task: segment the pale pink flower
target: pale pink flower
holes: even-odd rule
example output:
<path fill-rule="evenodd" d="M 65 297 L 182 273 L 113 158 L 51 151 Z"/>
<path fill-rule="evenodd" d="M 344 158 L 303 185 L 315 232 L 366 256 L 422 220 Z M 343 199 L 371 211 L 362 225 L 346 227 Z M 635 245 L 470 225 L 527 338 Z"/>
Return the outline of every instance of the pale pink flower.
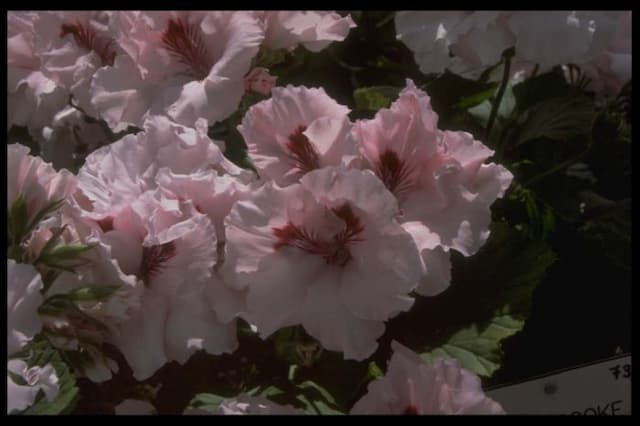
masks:
<path fill-rule="evenodd" d="M 544 72 L 557 65 L 581 62 L 589 53 L 595 29 L 591 21 L 571 11 L 513 11 L 510 16 L 508 24 L 516 39 L 515 46 L 516 54 L 519 59 L 539 64 L 540 71 Z"/>
<path fill-rule="evenodd" d="M 328 167 L 306 174 L 298 184 L 282 188 L 271 182 L 251 194 L 250 198 L 236 202 L 227 220 L 227 258 L 222 268 L 227 285 L 247 291 L 246 319 L 255 325 L 263 339 L 282 327 L 300 324 L 327 349 L 344 352 L 345 358 L 361 360 L 373 353 L 377 346 L 376 339 L 384 332 L 384 321 L 411 307 L 414 299 L 408 295 L 418 283 L 422 270 L 416 247 L 410 235 L 404 231 L 394 219 L 398 212 L 397 203 L 393 196 L 371 172 Z"/>
<path fill-rule="evenodd" d="M 217 354 L 234 350 L 236 346 L 235 323 L 222 324 L 207 302 L 207 288 L 211 283 L 212 269 L 216 261 L 216 238 L 214 226 L 206 215 L 198 212 L 192 202 L 171 198 L 160 190 L 149 190 L 116 214 L 100 239 L 112 248 L 111 253 L 124 273 L 137 276 L 145 285 L 140 308 L 129 319 L 121 324 L 113 339 L 133 369 L 135 377 L 141 380 L 150 376 L 165 363 L 174 360 L 183 363 L 197 350 L 203 349 L 210 353 Z"/>
<path fill-rule="evenodd" d="M 253 91 L 265 95 L 269 95 L 276 83 L 277 77 L 269 75 L 269 69 L 262 67 L 256 67 L 250 71 L 248 75 L 245 78 L 245 91 Z"/>
<path fill-rule="evenodd" d="M 28 127 L 30 131 L 37 134 L 40 129 L 49 123 L 55 113 L 61 109 L 67 102 L 69 93 L 43 74 L 41 68 L 41 59 L 35 48 L 34 43 L 35 34 L 33 24 L 38 13 L 32 12 L 16 12 L 12 11 L 7 13 L 7 93 L 7 124 L 9 129 L 12 125 Z"/>
<path fill-rule="evenodd" d="M 599 98 L 603 98 L 617 95 L 623 85 L 631 79 L 632 60 L 631 49 L 632 40 L 631 33 L 631 11 L 608 11 L 592 12 L 582 11 L 578 14 L 592 19 L 596 25 L 596 29 L 590 57 L 579 63 L 580 68 L 591 80 L 588 88 L 596 93 Z"/>
<path fill-rule="evenodd" d="M 409 349 L 394 341 L 392 347 L 394 351 L 385 376 L 370 383 L 368 387 L 368 393 L 357 402 L 351 410 L 351 414 L 415 414 L 419 415 L 440 414 L 505 414 L 500 405 L 486 396 L 482 389 L 480 379 L 471 372 L 461 367 L 457 360 L 447 359 L 436 359 L 430 363 L 426 363 L 416 354 Z"/>
<path fill-rule="evenodd" d="M 442 73 L 446 68 L 471 78 L 478 78 L 485 68 L 499 62 L 503 51 L 513 45 L 514 39 L 507 27 L 504 14 L 496 11 L 404 11 L 396 13 L 395 20 L 397 37 L 413 51 L 416 62 L 424 73 Z"/>
<path fill-rule="evenodd" d="M 41 58 L 41 67 L 44 74 L 73 95 L 76 104 L 92 117 L 97 115 L 91 104 L 89 91 L 91 80 L 96 71 L 102 67 L 113 66 L 114 60 L 119 50 L 117 45 L 109 28 L 110 12 L 96 11 L 58 11 L 52 12 L 42 11 L 37 13 L 34 23 L 35 39 L 35 47 Z"/>
<path fill-rule="evenodd" d="M 59 391 L 59 380 L 54 368 L 49 364 L 43 367 L 36 366 L 30 367 L 21 359 L 12 359 L 7 362 L 7 368 L 8 372 L 21 377 L 27 384 L 21 385 L 14 382 L 9 374 L 7 376 L 7 413 L 9 414 L 13 411 L 23 411 L 34 403 L 39 391 L 43 391 L 45 398 L 49 401 L 54 400 Z"/>
<path fill-rule="evenodd" d="M 159 170 L 155 180 L 162 189 L 176 195 L 185 200 L 191 200 L 198 211 L 207 215 L 215 227 L 218 240 L 222 242 L 225 240 L 224 227 L 224 219 L 228 214 L 235 202 L 245 196 L 253 185 L 249 186 L 232 176 L 228 175 L 219 175 L 213 170 L 202 170 L 189 174 L 178 174 L 165 167 Z"/>
<path fill-rule="evenodd" d="M 7 204 L 10 209 L 18 197 L 22 196 L 26 203 L 28 217 L 30 221 L 41 210 L 53 202 L 65 199 L 71 195 L 76 189 L 76 177 L 66 170 L 56 171 L 50 164 L 46 163 L 39 157 L 29 155 L 29 148 L 20 144 L 9 144 L 7 148 Z"/>
<path fill-rule="evenodd" d="M 290 85 L 285 87 L 277 87 L 272 90 L 272 97 L 256 104 L 249 109 L 238 128 L 248 146 L 248 153 L 258 171 L 263 179 L 273 180 L 279 185 L 288 185 L 296 182 L 307 172 L 327 166 L 336 166 L 342 164 L 350 164 L 355 158 L 356 151 L 355 146 L 349 134 L 351 124 L 348 117 L 349 109 L 337 103 L 321 88 L 295 87 Z"/>
<path fill-rule="evenodd" d="M 267 11 L 257 13 L 265 27 L 265 36 L 264 45 L 269 48 L 276 49 L 281 48 L 291 50 L 300 44 L 312 52 L 317 52 L 328 46 L 331 42 L 344 40 L 351 29 L 356 26 L 352 19 L 349 15 L 342 17 L 337 13 L 332 11 Z"/>
<path fill-rule="evenodd" d="M 440 131 L 437 127 L 437 114 L 431 109 L 429 95 L 416 88 L 409 79 L 406 87 L 389 109 L 381 109 L 372 120 L 361 120 L 355 123 L 352 131 L 364 160 L 363 166 L 374 171 L 387 187 L 397 198 L 402 214 L 398 219 L 414 237 L 423 257 L 428 274 L 430 268 L 440 271 L 433 282 L 427 274 L 417 291 L 423 294 L 433 295 L 443 290 L 449 284 L 442 281 L 448 277 L 449 263 L 447 253 L 440 251 L 439 246 L 446 251 L 453 248 L 466 256 L 474 254 L 485 242 L 489 234 L 488 226 L 491 220 L 490 205 L 501 196 L 511 183 L 512 175 L 504 167 L 492 163 L 483 164 L 494 152 L 465 132 Z"/>
<path fill-rule="evenodd" d="M 128 135 L 114 143 L 96 150 L 88 156 L 78 175 L 79 187 L 92 205 L 86 215 L 96 219 L 103 219 L 112 216 L 147 190 L 157 188 L 156 176 L 163 167 L 173 174 L 188 175 L 204 171 L 235 176 L 247 182 L 252 172 L 245 171 L 236 166 L 225 158 L 221 150 L 207 135 L 207 124 L 205 120 L 198 120 L 195 128 L 185 127 L 175 123 L 165 117 L 155 116 L 145 122 L 144 131 L 135 135 Z"/>
<path fill-rule="evenodd" d="M 14 260 L 8 259 L 7 264 L 7 354 L 12 355 L 26 345 L 42 328 L 42 322 L 38 314 L 38 309 L 43 300 L 40 291 L 43 285 L 40 274 L 32 265 L 16 263 Z"/>
<path fill-rule="evenodd" d="M 226 118 L 235 111 L 244 92 L 244 77 L 248 72 L 253 58 L 257 53 L 264 36 L 262 27 L 252 13 L 224 11 L 220 12 L 163 12 L 159 11 L 141 12 L 127 11 L 113 13 L 112 26 L 116 40 L 126 54 L 116 58 L 114 67 L 104 68 L 97 72 L 91 86 L 92 103 L 113 129 L 120 130 L 129 125 L 141 126 L 145 118 L 151 114 L 166 114 L 176 121 L 191 126 L 200 118 L 205 118 L 212 123 Z"/>

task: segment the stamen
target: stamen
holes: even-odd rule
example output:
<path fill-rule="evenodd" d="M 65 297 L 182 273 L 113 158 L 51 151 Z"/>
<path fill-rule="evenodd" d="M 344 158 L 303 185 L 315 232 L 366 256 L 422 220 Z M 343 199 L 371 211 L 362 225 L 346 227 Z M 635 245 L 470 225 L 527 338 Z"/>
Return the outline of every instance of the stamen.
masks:
<path fill-rule="evenodd" d="M 388 189 L 396 195 L 398 195 L 409 190 L 415 185 L 415 181 L 411 174 L 412 170 L 408 166 L 406 162 L 402 161 L 394 151 L 388 149 L 380 155 L 377 170 L 377 174 Z"/>
<path fill-rule="evenodd" d="M 172 241 L 164 244 L 147 247 L 143 247 L 143 253 L 139 276 L 148 287 L 149 281 L 152 277 L 154 275 L 164 268 L 166 262 L 175 256 L 176 252 L 175 244 Z"/>
<path fill-rule="evenodd" d="M 306 131 L 306 127 L 301 125 L 289 136 L 289 141 L 286 146 L 289 151 L 289 155 L 293 160 L 296 168 L 297 168 L 304 173 L 320 168 L 320 163 L 318 155 L 306 135 L 302 132 Z"/>
<path fill-rule="evenodd" d="M 187 66 L 186 74 L 191 76 L 198 80 L 202 80 L 207 77 L 213 65 L 209 59 L 208 51 L 197 26 L 193 24 L 185 24 L 181 18 L 171 19 L 168 22 L 168 26 L 162 36 L 162 42 L 165 48 L 175 57 L 177 61 Z"/>
<path fill-rule="evenodd" d="M 273 228 L 274 234 L 278 240 L 274 245 L 274 249 L 277 250 L 285 246 L 295 247 L 308 253 L 322 256 L 327 264 L 336 264 L 343 267 L 351 260 L 352 256 L 348 249 L 348 245 L 358 242 L 363 241 L 358 235 L 363 232 L 364 228 L 359 219 L 353 212 L 351 208 L 347 203 L 337 208 L 332 209 L 333 213 L 345 222 L 345 228 L 328 240 L 320 239 L 318 235 L 297 226 L 290 222 L 282 228 Z"/>
<path fill-rule="evenodd" d="M 100 58 L 103 66 L 113 66 L 116 54 L 114 47 L 114 41 L 109 38 L 100 36 L 92 29 L 79 21 L 74 24 L 65 23 L 61 25 L 61 31 L 60 36 L 61 38 L 69 34 L 73 35 L 75 41 L 78 46 L 87 50 L 95 52 Z"/>

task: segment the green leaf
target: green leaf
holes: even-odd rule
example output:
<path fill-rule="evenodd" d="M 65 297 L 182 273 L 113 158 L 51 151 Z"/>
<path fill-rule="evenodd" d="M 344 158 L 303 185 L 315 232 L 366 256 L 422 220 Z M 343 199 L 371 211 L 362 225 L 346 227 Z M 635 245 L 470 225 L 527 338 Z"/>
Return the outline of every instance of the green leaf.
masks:
<path fill-rule="evenodd" d="M 120 285 L 106 285 L 102 286 L 90 286 L 77 288 L 72 291 L 68 293 L 69 298 L 74 302 L 85 301 L 102 301 L 108 298 L 120 288 Z"/>
<path fill-rule="evenodd" d="M 528 141 L 543 138 L 559 141 L 567 140 L 578 135 L 590 133 L 594 117 L 594 103 L 585 96 L 573 96 L 558 97 L 541 102 L 527 111 L 524 123 L 515 137 L 514 147 Z"/>
<path fill-rule="evenodd" d="M 217 410 L 221 403 L 228 398 L 223 396 L 210 393 L 200 393 L 195 395 L 189 404 L 189 407 L 214 412 Z"/>
<path fill-rule="evenodd" d="M 334 398 L 326 389 L 312 381 L 308 380 L 298 385 L 298 389 L 302 392 L 297 398 L 305 405 L 305 411 L 311 414 L 331 415 L 342 414 L 338 407 Z"/>
<path fill-rule="evenodd" d="M 556 97 L 568 96 L 571 91 L 571 88 L 560 69 L 554 69 L 556 70 L 536 76 L 514 85 L 513 92 L 518 110 L 522 112 L 543 101 Z"/>
<path fill-rule="evenodd" d="M 486 323 L 474 324 L 467 328 L 461 330 L 451 336 L 446 343 L 431 351 L 421 354 L 422 359 L 429 361 L 439 357 L 444 358 L 454 358 L 460 361 L 463 367 L 481 376 L 489 377 L 500 367 L 501 357 L 500 345 L 502 341 L 521 330 L 525 321 L 509 315 L 495 317 Z"/>
<path fill-rule="evenodd" d="M 70 369 L 64 362 L 59 352 L 46 341 L 41 341 L 29 346 L 33 356 L 27 362 L 29 366 L 44 366 L 50 363 L 55 370 L 58 378 L 59 392 L 53 401 L 49 401 L 42 395 L 35 404 L 23 412 L 23 414 L 34 415 L 47 415 L 64 414 L 70 412 L 77 401 L 78 393 L 75 376 Z"/>
<path fill-rule="evenodd" d="M 357 108 L 363 110 L 368 110 L 377 111 L 382 108 L 388 108 L 391 103 L 391 99 L 395 99 L 399 93 L 399 89 L 391 86 L 376 86 L 374 87 L 365 87 L 354 90 L 353 95 L 356 107 Z"/>

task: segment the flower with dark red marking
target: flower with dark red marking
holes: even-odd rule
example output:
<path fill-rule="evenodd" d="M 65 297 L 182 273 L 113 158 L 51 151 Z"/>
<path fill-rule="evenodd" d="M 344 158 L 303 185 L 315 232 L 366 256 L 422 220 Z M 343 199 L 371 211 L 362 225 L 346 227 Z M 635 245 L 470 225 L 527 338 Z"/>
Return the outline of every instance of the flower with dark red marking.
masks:
<path fill-rule="evenodd" d="M 399 211 L 394 197 L 371 172 L 339 167 L 326 167 L 306 173 L 298 183 L 282 188 L 271 182 L 236 203 L 227 219 L 227 251 L 222 273 L 227 283 L 235 288 L 247 291 L 246 318 L 257 327 L 261 336 L 266 337 L 281 327 L 300 324 L 327 349 L 344 352 L 345 358 L 363 360 L 377 348 L 376 340 L 384 330 L 384 321 L 411 307 L 414 299 L 408 295 L 418 283 L 422 270 L 419 254 L 411 236 L 394 220 Z"/>
<path fill-rule="evenodd" d="M 250 70 L 251 62 L 264 38 L 264 29 L 251 12 L 219 11 L 185 11 L 179 12 L 157 11 L 124 11 L 114 13 L 112 28 L 117 42 L 125 54 L 117 56 L 113 67 L 100 70 L 93 81 L 91 89 L 92 103 L 110 125 L 117 130 L 123 129 L 130 125 L 142 126 L 144 119 L 154 114 L 165 114 L 177 122 L 191 126 L 201 117 L 213 123 L 226 118 L 235 111 L 245 91 L 245 76 Z"/>
<path fill-rule="evenodd" d="M 272 90 L 272 97 L 253 106 L 248 110 L 238 129 L 243 136 L 248 147 L 248 153 L 260 175 L 265 179 L 273 180 L 279 185 L 287 185 L 297 182 L 305 173 L 327 166 L 349 165 L 356 159 L 356 149 L 350 134 L 351 123 L 348 118 L 349 109 L 329 97 L 322 88 L 295 87 L 290 85 L 283 88 L 277 87 Z"/>
<path fill-rule="evenodd" d="M 428 95 L 417 88 L 411 80 L 407 80 L 407 86 L 390 108 L 378 111 L 373 119 L 356 121 L 352 133 L 363 159 L 362 166 L 375 172 L 389 190 L 395 195 L 402 213 L 398 218 L 403 227 L 413 236 L 421 252 L 426 273 L 417 291 L 422 294 L 431 296 L 442 292 L 449 286 L 450 278 L 449 250 L 454 249 L 466 256 L 474 254 L 484 243 L 488 237 L 491 217 L 490 206 L 497 198 L 501 197 L 509 186 L 513 177 L 511 173 L 503 167 L 494 163 L 484 164 L 493 152 L 467 132 L 440 131 L 437 126 L 438 117 L 431 107 Z"/>

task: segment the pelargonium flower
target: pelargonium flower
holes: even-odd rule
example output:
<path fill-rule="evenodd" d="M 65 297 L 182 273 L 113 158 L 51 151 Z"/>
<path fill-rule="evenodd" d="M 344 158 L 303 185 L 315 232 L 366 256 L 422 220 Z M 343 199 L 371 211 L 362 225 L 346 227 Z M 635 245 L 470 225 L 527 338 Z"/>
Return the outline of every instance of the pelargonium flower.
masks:
<path fill-rule="evenodd" d="M 42 390 L 47 400 L 52 401 L 57 395 L 59 391 L 59 381 L 54 368 L 49 364 L 43 367 L 34 366 L 30 368 L 22 359 L 12 359 L 7 361 L 7 369 L 9 374 L 7 376 L 7 413 L 9 414 L 14 411 L 21 411 L 27 408 L 33 404 L 40 390 Z M 15 383 L 10 374 L 18 376 L 27 384 L 25 385 Z"/>
<path fill-rule="evenodd" d="M 524 71 L 528 74 L 537 67 L 540 72 L 545 72 L 557 65 L 574 64 L 587 67 L 589 75 L 606 80 L 593 85 L 595 91 L 607 90 L 608 86 L 616 86 L 610 73 L 618 74 L 625 83 L 630 74 L 630 32 L 624 28 L 630 28 L 630 19 L 623 17 L 626 12 L 598 11 L 448 11 L 425 12 L 397 12 L 395 20 L 398 37 L 413 51 L 416 61 L 424 73 L 440 73 L 447 69 L 469 78 L 476 79 L 489 67 L 498 63 L 505 49 L 515 46 L 515 56 L 512 60 L 513 73 Z M 614 37 L 629 46 L 620 53 L 609 41 L 616 32 L 623 37 Z M 489 78 L 494 79 L 500 74 L 491 74 Z"/>
<path fill-rule="evenodd" d="M 532 62 L 539 64 L 540 70 L 545 71 L 557 65 L 581 62 L 589 53 L 595 29 L 592 21 L 583 17 L 572 11 L 513 11 L 510 16 L 508 24 L 516 39 L 515 44 L 516 54 L 519 60 Z"/>
<path fill-rule="evenodd" d="M 104 68 L 97 72 L 91 87 L 92 103 L 106 121 L 117 131 L 129 125 L 141 126 L 145 118 L 152 114 L 166 114 L 176 121 L 191 126 L 200 118 L 205 118 L 212 123 L 228 117 L 237 107 L 244 92 L 244 76 L 248 73 L 252 59 L 257 53 L 264 36 L 263 28 L 251 12 L 169 12 L 159 11 L 141 12 L 127 11 L 113 13 L 112 26 L 116 41 L 127 54 L 116 57 L 114 67 Z"/>
<path fill-rule="evenodd" d="M 68 92 L 44 75 L 41 68 L 41 58 L 36 49 L 34 43 L 35 33 L 33 25 L 37 16 L 36 12 L 20 12 L 10 11 L 7 15 L 7 70 L 8 74 L 7 85 L 8 98 L 7 103 L 7 124 L 9 129 L 12 125 L 29 127 L 30 132 L 37 133 L 43 127 L 49 123 L 55 113 L 59 111 L 68 102 Z"/>
<path fill-rule="evenodd" d="M 100 239 L 111 248 L 111 253 L 124 273 L 134 275 L 144 283 L 144 290 L 139 310 L 135 311 L 128 320 L 120 324 L 119 332 L 112 338 L 133 369 L 135 377 L 141 380 L 147 378 L 168 361 L 175 360 L 183 364 L 195 350 L 203 349 L 214 354 L 233 351 L 236 347 L 235 322 L 221 323 L 207 301 L 207 286 L 211 285 L 211 273 L 216 261 L 216 237 L 214 227 L 208 217 L 197 210 L 191 201 L 182 201 L 157 189 L 147 191 L 113 217 L 112 221 Z"/>
<path fill-rule="evenodd" d="M 144 131 L 135 135 L 128 135 L 114 143 L 96 150 L 88 156 L 78 175 L 79 187 L 92 205 L 85 214 L 97 220 L 107 220 L 138 197 L 147 190 L 157 188 L 158 184 L 156 177 L 163 168 L 174 174 L 188 175 L 209 170 L 217 175 L 228 174 L 247 182 L 251 173 L 241 169 L 226 159 L 219 148 L 207 135 L 207 123 L 203 120 L 197 122 L 195 128 L 185 127 L 175 123 L 165 117 L 155 116 L 145 121 Z"/>
<path fill-rule="evenodd" d="M 416 61 L 423 73 L 440 73 L 449 68 L 458 73 L 476 79 L 486 68 L 499 62 L 502 52 L 514 43 L 514 36 L 509 32 L 503 13 L 494 11 L 403 11 L 396 13 L 395 20 L 397 37 L 407 45 L 414 53 Z"/>
<path fill-rule="evenodd" d="M 77 105 L 92 117 L 98 115 L 91 105 L 89 89 L 92 77 L 99 68 L 112 66 L 119 49 L 108 26 L 112 12 L 96 11 L 42 11 L 37 13 L 34 23 L 35 39 L 35 46 L 41 58 L 41 65 L 43 73 L 74 96 Z"/>
<path fill-rule="evenodd" d="M 431 363 L 427 363 L 409 349 L 394 341 L 392 347 L 394 351 L 385 376 L 370 383 L 368 387 L 368 393 L 357 402 L 351 410 L 351 414 L 416 414 L 420 415 L 437 414 L 504 414 L 502 407 L 496 402 L 487 397 L 482 390 L 480 379 L 473 373 L 461 367 L 457 360 L 447 359 L 435 359 Z"/>
<path fill-rule="evenodd" d="M 582 11 L 577 14 L 593 19 L 596 24 L 596 29 L 588 60 L 577 63 L 582 71 L 591 79 L 589 89 L 595 92 L 597 96 L 601 98 L 616 95 L 625 83 L 631 79 L 631 11 L 604 11 L 594 12 Z"/>
<path fill-rule="evenodd" d="M 38 315 L 38 308 L 43 300 L 40 291 L 43 285 L 39 272 L 31 265 L 17 263 L 13 260 L 7 259 L 7 354 L 12 355 L 26 345 L 40 330 L 43 323 Z"/>
<path fill-rule="evenodd" d="M 344 40 L 348 34 L 350 29 L 356 26 L 352 19 L 349 15 L 342 17 L 337 13 L 332 11 L 268 11 L 257 13 L 265 27 L 265 36 L 264 45 L 269 48 L 276 49 L 281 48 L 290 50 L 301 44 L 310 51 L 317 52 L 328 46 L 331 42 Z"/>
<path fill-rule="evenodd" d="M 384 321 L 411 307 L 414 299 L 407 294 L 418 284 L 422 270 L 418 252 L 412 238 L 394 219 L 398 212 L 397 202 L 381 181 L 368 171 L 330 167 L 307 173 L 298 183 L 282 188 L 270 181 L 246 199 L 236 202 L 227 219 L 227 258 L 222 268 L 224 280 L 231 286 L 247 292 L 245 317 L 256 326 L 261 336 L 266 337 L 282 327 L 300 324 L 327 349 L 344 352 L 345 358 L 361 360 L 370 355 L 377 347 L 376 339 L 384 332 Z"/>
<path fill-rule="evenodd" d="M 253 105 L 247 112 L 238 128 L 248 146 L 248 152 L 257 170 L 264 179 L 274 180 L 278 185 L 287 185 L 297 182 L 305 173 L 327 166 L 336 166 L 342 164 L 350 164 L 355 158 L 356 150 L 349 134 L 351 124 L 348 118 L 349 109 L 337 103 L 321 88 L 296 87 L 290 86 L 273 88 L 271 98 Z"/>
<path fill-rule="evenodd" d="M 492 163 L 483 164 L 494 152 L 465 132 L 441 131 L 437 128 L 437 114 L 431 109 L 430 100 L 427 94 L 416 88 L 412 80 L 407 80 L 407 86 L 389 109 L 381 109 L 372 120 L 360 120 L 354 124 L 353 133 L 364 161 L 362 166 L 375 172 L 385 185 L 395 196 L 402 212 L 398 219 L 414 237 L 419 248 L 422 252 L 426 268 L 436 270 L 440 279 L 427 275 L 417 291 L 432 296 L 448 287 L 448 249 L 454 249 L 466 256 L 474 254 L 484 243 L 489 235 L 490 205 L 503 194 L 510 184 L 513 177 L 504 167 Z"/>
<path fill-rule="evenodd" d="M 300 415 L 305 414 L 302 410 L 296 409 L 287 405 L 284 406 L 273 402 L 263 397 L 258 397 L 242 394 L 237 397 L 225 400 L 214 410 L 199 408 L 189 408 L 184 411 L 184 415 L 278 415 Z"/>

